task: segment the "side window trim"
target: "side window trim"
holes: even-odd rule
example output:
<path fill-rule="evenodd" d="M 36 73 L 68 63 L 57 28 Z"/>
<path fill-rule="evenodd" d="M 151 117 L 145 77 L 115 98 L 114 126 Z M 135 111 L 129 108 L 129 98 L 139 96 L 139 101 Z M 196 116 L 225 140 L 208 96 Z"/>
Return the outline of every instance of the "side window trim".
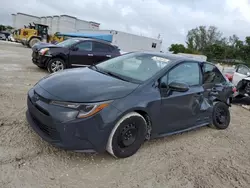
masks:
<path fill-rule="evenodd" d="M 183 61 L 174 66 L 169 69 L 160 79 L 160 80 L 164 78 L 165 76 L 167 79 L 166 78 L 167 82 L 166 84 L 170 84 L 168 83 L 169 79 L 169 74 L 172 70 L 185 63 L 196 63 L 199 69 L 199 84 L 193 85 L 188 86 L 190 87 L 194 87 L 201 86 L 202 84 L 203 77 L 202 70 L 200 64 L 200 62 L 196 61 Z"/>

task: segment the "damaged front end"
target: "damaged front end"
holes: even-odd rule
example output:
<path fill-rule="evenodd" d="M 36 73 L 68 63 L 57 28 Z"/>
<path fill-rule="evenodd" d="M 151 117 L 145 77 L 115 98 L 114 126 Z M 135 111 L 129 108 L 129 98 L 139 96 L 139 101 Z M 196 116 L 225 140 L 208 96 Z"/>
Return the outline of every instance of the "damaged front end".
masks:
<path fill-rule="evenodd" d="M 250 97 L 250 77 L 248 77 L 243 79 L 237 84 L 236 88 L 237 90 L 237 96 L 244 97 Z"/>

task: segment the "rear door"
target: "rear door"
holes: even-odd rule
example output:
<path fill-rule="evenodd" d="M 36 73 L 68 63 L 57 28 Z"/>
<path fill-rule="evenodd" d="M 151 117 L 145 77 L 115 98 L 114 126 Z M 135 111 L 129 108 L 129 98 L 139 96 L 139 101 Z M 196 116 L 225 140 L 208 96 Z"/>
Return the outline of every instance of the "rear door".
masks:
<path fill-rule="evenodd" d="M 103 43 L 95 41 L 93 43 L 93 49 L 94 59 L 94 63 L 98 63 L 109 59 L 113 57 L 112 50 L 112 46 L 108 44 Z"/>
<path fill-rule="evenodd" d="M 94 59 L 93 49 L 92 51 L 93 47 L 92 41 L 82 41 L 78 43 L 75 46 L 70 49 L 69 62 L 71 65 L 72 66 L 88 66 L 93 64 Z"/>
<path fill-rule="evenodd" d="M 247 66 L 243 65 L 238 65 L 238 67 L 236 69 L 235 73 L 234 73 L 232 82 L 236 87 L 239 82 L 240 81 L 244 78 L 248 76 L 250 74 L 250 70 Z"/>
<path fill-rule="evenodd" d="M 226 83 L 228 82 L 217 67 L 213 64 L 209 63 L 204 63 L 203 66 L 203 87 L 205 91 L 204 92 L 204 97 L 208 100 L 210 99 L 208 98 L 212 95 L 216 97 L 222 101 L 227 102 L 227 100 L 229 96 L 226 96 L 232 92 L 232 88 L 231 87 L 227 87 L 228 84 Z M 212 101 L 207 101 L 210 102 Z"/>

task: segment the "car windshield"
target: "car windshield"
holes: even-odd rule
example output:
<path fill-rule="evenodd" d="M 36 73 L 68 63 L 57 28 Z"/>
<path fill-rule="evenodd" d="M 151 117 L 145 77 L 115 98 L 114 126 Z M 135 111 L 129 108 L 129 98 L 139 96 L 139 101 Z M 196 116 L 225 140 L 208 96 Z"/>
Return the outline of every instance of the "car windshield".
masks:
<path fill-rule="evenodd" d="M 80 41 L 76 39 L 69 39 L 65 40 L 55 45 L 62 47 L 69 47 L 78 42 Z"/>
<path fill-rule="evenodd" d="M 141 53 L 129 53 L 124 55 L 123 55 L 103 62 L 95 66 L 98 68 L 98 69 L 110 74 L 115 75 L 117 75 L 123 78 L 127 78 L 129 80 L 133 80 L 141 82 L 145 81 L 150 78 L 158 72 L 167 65 L 170 61 L 168 58 L 161 56 L 151 54 Z"/>

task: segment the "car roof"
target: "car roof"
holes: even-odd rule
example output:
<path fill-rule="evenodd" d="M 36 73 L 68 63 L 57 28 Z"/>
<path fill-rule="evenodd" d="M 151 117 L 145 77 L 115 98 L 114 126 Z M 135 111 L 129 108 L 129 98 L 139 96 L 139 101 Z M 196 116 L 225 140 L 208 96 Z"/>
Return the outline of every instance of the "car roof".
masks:
<path fill-rule="evenodd" d="M 190 58 L 176 54 L 166 53 L 159 52 L 155 52 L 141 51 L 142 52 L 138 51 L 136 52 L 138 52 L 146 54 L 158 56 L 171 60 L 172 62 L 183 61 L 190 61 L 201 62 L 203 61 L 196 60 L 192 58 Z"/>
<path fill-rule="evenodd" d="M 75 37 L 70 38 L 68 39 L 74 39 L 84 41 L 84 40 L 93 41 L 99 42 L 105 44 L 112 46 L 116 46 L 114 45 L 113 45 L 110 43 L 100 39 L 89 38 L 85 37 L 87 38 Z"/>

